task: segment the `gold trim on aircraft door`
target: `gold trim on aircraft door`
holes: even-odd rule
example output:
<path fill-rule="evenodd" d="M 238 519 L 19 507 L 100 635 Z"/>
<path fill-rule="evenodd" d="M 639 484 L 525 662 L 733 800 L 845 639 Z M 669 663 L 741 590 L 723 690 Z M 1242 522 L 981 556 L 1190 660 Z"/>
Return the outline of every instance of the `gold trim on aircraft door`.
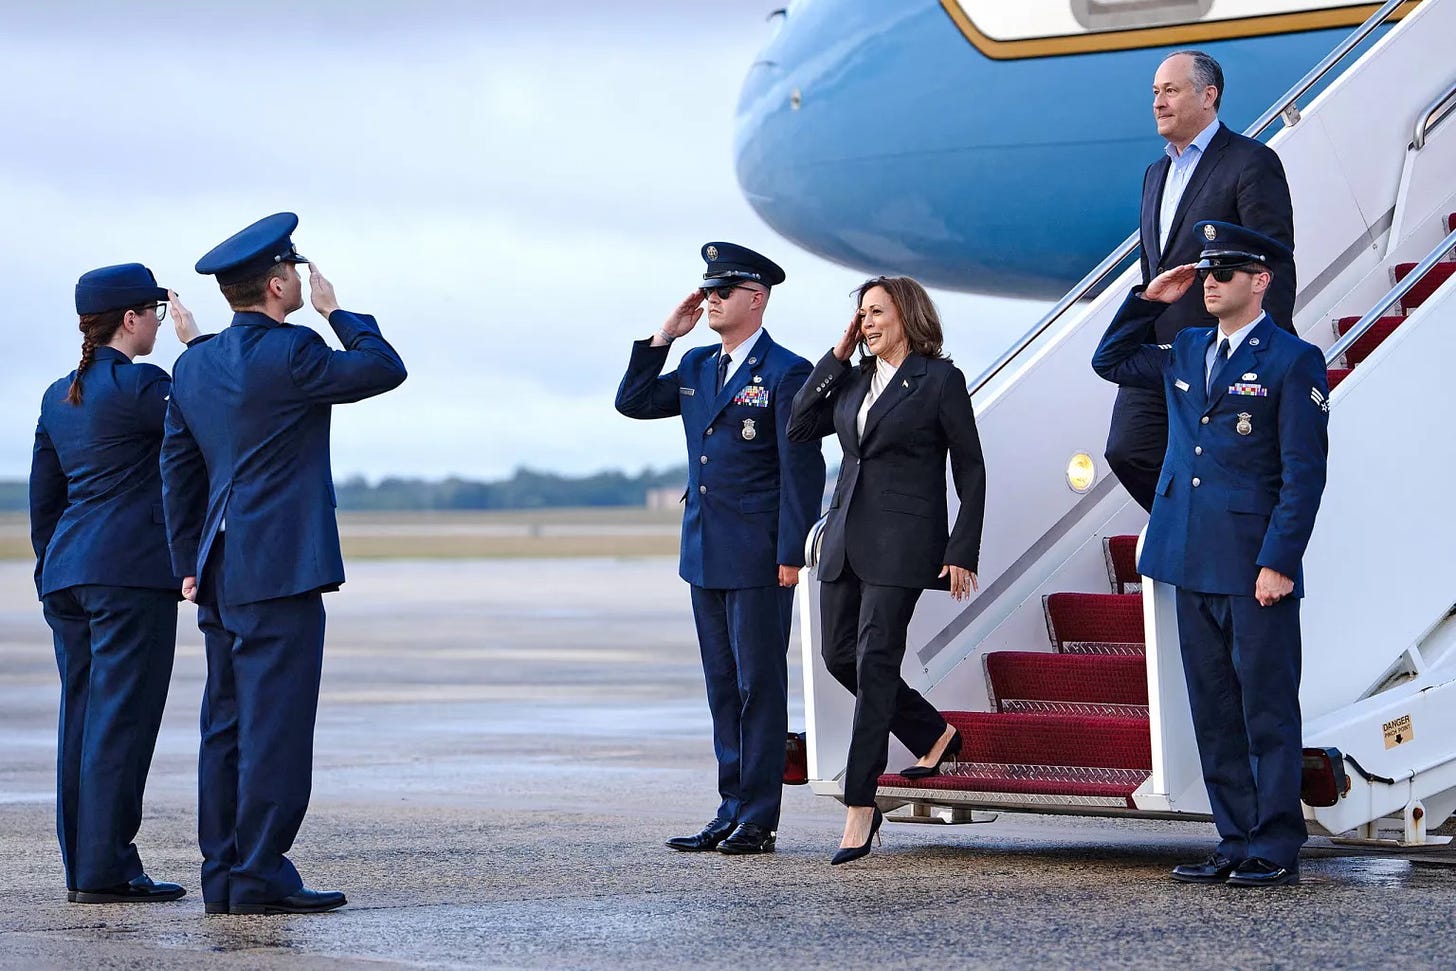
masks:
<path fill-rule="evenodd" d="M 1380 7 L 1376 4 L 1176 25 L 1162 25 L 1148 28 L 1105 31 L 1063 36 L 1001 41 L 987 36 L 976 27 L 957 0 L 940 0 L 941 6 L 969 42 L 988 58 L 1000 60 L 1023 59 L 1202 43 L 1214 41 L 1359 26 Z M 1420 0 L 1407 0 L 1389 19 L 1393 23 L 1412 11 Z"/>

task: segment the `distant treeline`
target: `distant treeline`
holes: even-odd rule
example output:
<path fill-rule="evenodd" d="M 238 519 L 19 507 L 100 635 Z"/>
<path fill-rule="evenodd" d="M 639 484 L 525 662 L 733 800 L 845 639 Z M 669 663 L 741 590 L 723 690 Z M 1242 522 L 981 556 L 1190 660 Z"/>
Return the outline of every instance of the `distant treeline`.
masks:
<path fill-rule="evenodd" d="M 635 475 L 612 471 L 574 477 L 520 468 L 507 480 L 479 481 L 457 478 L 438 480 L 387 478 L 371 485 L 362 475 L 335 484 L 339 508 L 349 510 L 470 510 L 581 507 L 644 506 L 648 490 L 656 488 L 681 488 L 688 478 L 685 467 L 654 471 L 648 468 Z M 27 483 L 13 480 L 0 482 L 0 511 L 28 511 Z"/>
<path fill-rule="evenodd" d="M 649 489 L 668 487 L 681 488 L 688 478 L 685 467 L 656 471 L 646 469 L 634 476 L 613 470 L 576 478 L 519 467 L 510 478 L 496 481 L 478 481 L 456 478 L 435 481 L 419 479 L 385 478 L 372 485 L 360 476 L 335 485 L 339 508 L 349 510 L 468 510 L 643 506 Z"/>

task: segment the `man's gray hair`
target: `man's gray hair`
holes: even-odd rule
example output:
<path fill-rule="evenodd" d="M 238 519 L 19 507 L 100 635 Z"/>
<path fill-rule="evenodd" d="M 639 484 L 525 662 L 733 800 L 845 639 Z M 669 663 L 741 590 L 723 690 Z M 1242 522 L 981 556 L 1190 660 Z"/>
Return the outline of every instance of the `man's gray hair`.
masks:
<path fill-rule="evenodd" d="M 1200 90 L 1209 86 L 1216 87 L 1216 96 L 1214 107 L 1215 113 L 1220 108 L 1224 86 L 1224 76 L 1221 66 L 1213 57 L 1199 50 L 1180 50 L 1169 55 L 1165 60 L 1174 56 L 1185 55 L 1191 58 L 1190 78 L 1194 86 Z"/>

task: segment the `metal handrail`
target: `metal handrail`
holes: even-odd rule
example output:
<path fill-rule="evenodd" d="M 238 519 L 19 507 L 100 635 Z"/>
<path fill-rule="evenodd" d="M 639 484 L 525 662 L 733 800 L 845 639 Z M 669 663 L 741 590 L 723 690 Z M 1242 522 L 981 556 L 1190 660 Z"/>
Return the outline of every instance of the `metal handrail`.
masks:
<path fill-rule="evenodd" d="M 1456 82 L 1453 82 L 1442 95 L 1429 104 L 1415 125 L 1412 146 L 1416 150 L 1421 150 L 1424 146 L 1427 136 L 1443 121 L 1448 117 L 1456 106 Z"/>
<path fill-rule="evenodd" d="M 1296 102 L 1327 74 L 1332 68 L 1388 19 L 1394 11 L 1413 0 L 1386 0 L 1373 14 L 1292 87 L 1243 133 L 1249 137 L 1256 137 L 1264 132 L 1275 119 L 1283 116 L 1290 127 L 1300 119 Z M 1086 296 L 1113 268 L 1131 255 L 1138 246 L 1139 232 L 1135 232 L 1077 284 L 1035 325 L 984 371 L 969 387 L 972 396 L 978 393 L 1047 331 L 1071 307 Z"/>
<path fill-rule="evenodd" d="M 1456 246 L 1456 230 L 1453 230 L 1409 273 L 1387 292 L 1385 296 L 1346 333 L 1329 348 L 1325 355 L 1326 366 L 1331 365 L 1341 357 L 1352 344 L 1356 341 L 1402 297 Z"/>

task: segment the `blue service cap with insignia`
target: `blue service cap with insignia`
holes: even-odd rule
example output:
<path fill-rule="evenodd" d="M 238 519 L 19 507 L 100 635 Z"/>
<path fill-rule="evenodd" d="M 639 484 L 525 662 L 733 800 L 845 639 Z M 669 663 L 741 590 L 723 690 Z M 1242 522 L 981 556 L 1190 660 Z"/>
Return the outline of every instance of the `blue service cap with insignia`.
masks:
<path fill-rule="evenodd" d="M 198 261 L 195 267 L 197 273 L 216 276 L 219 285 L 227 285 L 260 276 L 278 263 L 308 263 L 307 258 L 298 253 L 290 238 L 299 221 L 298 215 L 290 212 L 281 212 L 263 218 L 218 244 Z"/>
<path fill-rule="evenodd" d="M 159 286 L 151 270 L 139 263 L 127 263 L 90 270 L 80 277 L 75 288 L 75 304 L 78 315 L 92 315 L 114 310 L 127 309 L 168 300 L 168 289 Z"/>
<path fill-rule="evenodd" d="M 724 242 L 708 242 L 701 248 L 702 257 L 707 265 L 700 288 L 706 290 L 730 287 L 747 282 L 755 282 L 770 287 L 780 284 L 786 279 L 786 274 L 777 264 L 760 254 L 740 245 Z"/>
<path fill-rule="evenodd" d="M 1277 262 L 1292 260 L 1292 251 L 1280 242 L 1246 227 L 1218 221 L 1203 221 L 1196 224 L 1194 231 L 1204 244 L 1196 269 L 1234 269 L 1257 263 L 1270 268 Z"/>

